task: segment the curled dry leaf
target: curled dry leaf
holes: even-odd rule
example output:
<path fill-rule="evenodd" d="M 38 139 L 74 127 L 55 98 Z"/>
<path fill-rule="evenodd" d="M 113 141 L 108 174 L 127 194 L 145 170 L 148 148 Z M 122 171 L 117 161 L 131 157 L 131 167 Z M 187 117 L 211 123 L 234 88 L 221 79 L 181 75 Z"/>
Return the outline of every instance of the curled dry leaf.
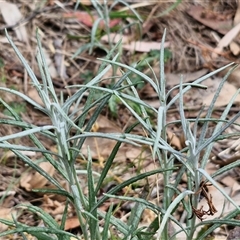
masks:
<path fill-rule="evenodd" d="M 214 215 L 210 215 L 206 217 L 208 221 L 209 220 L 219 218 L 222 214 L 224 215 L 235 209 L 235 206 L 234 206 L 230 203 L 225 204 L 227 200 L 225 198 L 219 190 L 213 186 L 209 186 L 208 189 L 208 193 L 209 197 L 211 194 L 212 198 L 212 202 L 214 205 L 217 211 Z M 209 207 L 205 198 L 203 198 L 199 203 L 198 208 L 203 207 L 203 209 L 208 209 L 208 207 Z M 231 196 L 231 188 L 227 187 L 223 187 L 223 186 L 219 184 L 219 185 L 224 191 L 227 195 Z M 239 193 L 232 197 L 232 198 L 238 206 L 240 203 L 239 199 Z M 224 207 L 224 211 L 222 213 L 222 211 Z"/>

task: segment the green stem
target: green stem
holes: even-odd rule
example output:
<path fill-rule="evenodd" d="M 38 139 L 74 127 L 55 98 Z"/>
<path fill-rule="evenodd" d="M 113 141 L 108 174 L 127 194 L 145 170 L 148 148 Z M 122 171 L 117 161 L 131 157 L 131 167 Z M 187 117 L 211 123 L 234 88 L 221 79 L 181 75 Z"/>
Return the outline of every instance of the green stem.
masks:
<path fill-rule="evenodd" d="M 200 176 L 198 172 L 197 173 L 198 163 L 198 159 L 200 159 L 196 156 L 195 156 L 193 161 L 194 163 L 194 169 L 193 169 L 195 173 L 194 180 L 194 185 L 195 185 L 194 189 L 195 193 L 199 191 L 200 183 Z M 196 222 L 196 215 L 194 214 L 192 219 L 190 221 L 190 229 L 189 240 L 191 239 L 192 240 L 194 235 Z M 193 207 L 197 208 L 198 207 L 199 195 L 200 194 L 196 194 L 192 195 L 192 203 Z"/>

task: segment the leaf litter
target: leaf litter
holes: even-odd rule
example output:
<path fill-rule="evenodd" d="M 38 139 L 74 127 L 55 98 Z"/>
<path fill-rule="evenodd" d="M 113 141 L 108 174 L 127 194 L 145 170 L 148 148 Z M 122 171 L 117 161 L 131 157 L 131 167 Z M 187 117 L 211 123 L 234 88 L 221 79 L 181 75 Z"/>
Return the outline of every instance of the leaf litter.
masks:
<path fill-rule="evenodd" d="M 166 78 L 168 87 L 179 84 L 180 75 L 184 75 L 183 80 L 189 82 L 231 61 L 239 62 L 238 38 L 239 10 L 239 4 L 232 2 L 216 1 L 208 2 L 202 1 L 197 4 L 184 1 L 171 11 L 162 16 L 158 13 L 164 12 L 172 3 L 151 4 L 151 6 L 138 4 L 128 1 L 143 16 L 149 16 L 142 22 L 143 32 L 139 32 L 135 26 L 128 27 L 122 35 L 116 34 L 109 39 L 102 35 L 101 42 L 104 46 L 109 47 L 109 40 L 115 42 L 119 39 L 123 41 L 124 61 L 129 64 L 140 59 L 144 53 L 148 54 L 152 49 L 159 49 L 163 31 L 166 27 L 168 32 L 165 48 L 170 49 L 171 57 L 166 60 Z M 3 1 L 1 9 L 0 29 L 8 28 L 14 41 L 30 64 L 39 79 L 40 78 L 35 59 L 35 50 L 36 46 L 35 33 L 37 26 L 42 33 L 42 42 L 49 64 L 52 68 L 51 73 L 54 85 L 59 93 L 71 95 L 77 90 L 69 88 L 65 90 L 62 88 L 75 84 L 81 84 L 88 81 L 87 70 L 95 75 L 100 64 L 96 57 L 104 56 L 103 52 L 97 47 L 90 56 L 89 51 L 84 51 L 73 60 L 72 55 L 83 45 L 90 41 L 90 33 L 97 16 L 91 5 L 91 1 L 82 1 L 85 7 L 80 7 L 80 11 L 74 12 L 75 1 L 48 1 L 41 6 L 38 1 L 33 0 L 28 4 L 22 0 L 12 0 L 11 4 Z M 39 206 L 59 220 L 63 211 L 65 199 L 50 195 L 38 195 L 31 192 L 32 188 L 50 187 L 48 181 L 30 170 L 13 156 L 2 153 L 3 159 L 0 164 L 8 170 L 1 172 L 0 178 L 4 180 L 0 190 L 4 195 L 1 208 L 1 217 L 8 219 L 13 214 L 26 223 L 33 217 L 30 213 L 25 213 L 20 216 L 14 206 L 21 202 L 28 202 Z M 125 180 L 141 172 L 156 169 L 157 165 L 151 156 L 151 150 L 127 145 L 122 146 L 116 158 L 104 191 Z M 13 85 L 39 103 L 37 92 L 32 89 L 22 66 L 19 62 L 10 46 L 5 40 L 4 32 L 0 31 L 1 50 L 0 57 L 4 62 L 4 67 L 0 77 L 6 78 L 5 85 L 9 86 Z M 221 77 L 220 75 L 203 83 L 209 88 L 205 90 L 194 89 L 186 95 L 184 101 L 189 110 L 188 116 L 196 117 L 202 106 L 209 107 Z M 94 131 L 105 132 L 120 132 L 135 121 L 121 105 L 117 107 L 119 118 L 114 118 L 107 108 L 97 122 Z M 86 140 L 83 150 L 86 156 L 86 145 L 91 147 L 95 170 L 100 172 L 115 143 L 109 140 Z M 212 117 L 218 118 L 229 100 L 239 87 L 239 68 L 228 79 L 218 100 Z M 238 155 L 238 139 L 229 139 L 214 145 L 215 151 L 212 155 L 213 159 L 225 162 L 229 159 Z M 218 180 L 222 187 L 238 201 L 239 195 L 239 168 Z M 223 200 L 216 189 L 209 186 L 208 199 L 204 199 L 205 203 L 200 202 L 198 206 L 206 211 L 211 200 L 219 214 L 223 207 Z M 44 116 L 27 105 L 25 111 L 21 113 L 21 117 L 30 123 L 38 125 L 47 124 L 49 120 Z M 180 151 L 185 145 L 181 129 L 177 126 L 173 126 L 168 129 L 169 143 Z M 142 99 L 157 108 L 159 103 L 151 87 L 147 84 L 138 89 Z M 73 210 L 69 207 L 65 229 L 70 230 L 79 226 Z M 157 190 L 161 192 L 161 175 L 158 179 L 149 177 L 149 182 L 154 186 L 150 201 L 156 201 Z M 52 167 L 44 162 L 39 161 L 42 156 L 37 154 L 31 157 L 32 161 L 36 161 L 50 174 L 58 178 Z M 146 182 L 141 182 L 134 189 L 123 189 L 123 194 L 127 193 L 133 196 L 138 196 Z M 116 213 L 122 218 L 126 217 L 132 205 L 128 203 L 119 207 Z M 116 18 L 110 20 L 110 27 L 116 28 L 116 24 L 124 26 L 126 22 L 131 23 L 131 19 Z M 169 112 L 168 120 L 173 120 L 179 119 L 178 107 L 174 106 Z M 22 130 L 6 126 L 1 129 L 1 136 L 7 135 Z M 227 233 L 226 229 L 220 228 L 216 233 L 215 239 L 226 239 Z M 210 160 L 207 170 L 210 174 L 221 166 Z M 147 224 L 153 217 L 150 212 L 145 214 L 141 224 Z M 4 99 L 13 103 L 19 101 L 16 97 L 4 95 Z M 44 142 L 47 149 L 54 148 L 54 142 Z M 76 168 L 84 168 L 83 160 L 79 159 Z M 158 69 L 158 61 L 154 60 L 151 65 L 154 69 Z M 230 133 L 240 129 L 235 126 L 226 130 Z M 99 32 L 104 31 L 105 26 L 102 21 L 99 27 Z M 240 100 L 238 96 L 234 104 L 238 110 Z M 28 146 L 30 140 L 26 137 L 22 141 Z M 10 18 L 9 11 L 15 11 L 14 18 Z M 21 169 L 24 173 L 21 177 L 16 173 Z M 8 186 L 9 181 L 14 186 L 9 191 Z M 229 117 L 235 114 L 235 110 L 231 109 Z M 107 202 L 102 207 L 107 210 L 109 206 Z M 123 9 L 121 5 L 116 7 L 116 11 Z M 85 11 L 86 6 L 90 6 L 90 12 Z M 142 129 L 136 128 L 139 133 L 143 134 Z M 181 210 L 176 217 L 181 219 Z M 64 186 L 64 179 L 59 180 Z M 33 220 L 35 225 L 41 224 Z M 226 210 L 230 211 L 227 204 Z M 14 170 L 15 174 L 9 174 Z M 158 180 L 158 188 L 155 186 Z M 183 189 L 185 183 L 183 179 Z"/>

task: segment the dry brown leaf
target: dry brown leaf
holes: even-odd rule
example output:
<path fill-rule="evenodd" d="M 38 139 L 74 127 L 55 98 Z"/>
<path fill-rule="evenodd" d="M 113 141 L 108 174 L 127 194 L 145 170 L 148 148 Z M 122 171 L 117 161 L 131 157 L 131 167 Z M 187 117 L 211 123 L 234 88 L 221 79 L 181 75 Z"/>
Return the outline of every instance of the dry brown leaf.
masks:
<path fill-rule="evenodd" d="M 97 119 L 95 126 L 93 130 L 95 130 L 99 132 L 110 132 L 108 133 L 113 132 L 122 132 L 122 130 L 119 126 L 114 123 L 114 121 L 110 120 L 106 117 L 102 115 L 100 115 Z"/>
<path fill-rule="evenodd" d="M 28 96 L 29 97 L 37 103 L 41 105 L 42 106 L 44 105 L 41 98 L 40 97 L 36 89 L 37 88 L 32 87 L 30 88 L 29 89 L 27 94 Z"/>
<path fill-rule="evenodd" d="M 28 191 L 30 191 L 35 188 L 41 188 L 45 186 L 48 182 L 48 180 L 43 176 L 40 173 L 36 172 L 28 173 L 30 172 L 25 172 L 22 176 L 20 180 L 20 186 L 24 188 Z M 55 171 L 54 167 L 48 162 L 41 162 L 39 165 L 48 175 L 53 176 L 53 175 Z"/>
<path fill-rule="evenodd" d="M 108 139 L 101 138 L 97 138 L 93 137 L 95 138 L 87 138 L 83 145 L 83 146 L 81 151 L 83 155 L 87 156 L 87 149 L 89 145 L 91 155 L 93 159 L 98 159 L 101 161 L 108 158 L 112 151 L 116 143 L 116 141 Z M 126 161 L 127 158 L 131 161 L 137 159 L 142 159 L 146 158 L 147 152 L 147 151 L 141 148 L 130 145 L 125 144 L 120 147 L 116 156 L 114 160 L 116 162 L 122 163 Z M 92 131 L 106 133 L 121 133 L 123 130 L 112 121 L 107 118 L 107 117 L 100 115 Z"/>
<path fill-rule="evenodd" d="M 139 226 L 141 227 L 145 226 L 149 226 L 155 219 L 156 217 L 156 213 L 155 213 L 150 209 L 146 208 L 143 213 L 142 218 L 142 224 L 141 222 Z M 154 204 L 156 204 L 155 202 Z"/>
<path fill-rule="evenodd" d="M 179 85 L 180 83 L 181 75 L 184 83 L 189 82 L 191 82 L 199 78 L 207 73 L 209 71 L 206 69 L 201 69 L 201 70 L 193 72 L 194 73 L 180 73 L 182 74 L 167 73 L 165 74 L 166 78 L 166 81 L 168 86 L 172 86 Z"/>
<path fill-rule="evenodd" d="M 5 22 L 10 26 L 17 24 L 22 18 L 22 15 L 20 11 L 19 10 L 18 6 L 12 3 L 9 3 L 5 1 L 1 1 L 0 4 L 0 9 Z M 19 27 L 14 28 L 14 30 L 16 33 L 18 39 L 23 42 L 28 43 L 28 35 L 26 29 L 24 25 L 17 26 Z"/>
<path fill-rule="evenodd" d="M 60 202 L 56 200 L 52 200 L 48 195 L 44 195 L 43 198 L 43 204 L 41 206 L 42 209 L 46 212 L 50 214 L 56 218 L 54 219 L 61 218 L 63 213 L 65 209 L 65 204 L 64 202 Z"/>
<path fill-rule="evenodd" d="M 12 209 L 13 208 L 4 208 L 0 207 L 0 218 L 1 218 L 5 220 L 13 220 L 12 216 L 14 216 L 14 218 L 17 218 L 17 211 Z M 0 223 L 0 232 L 6 231 L 8 228 L 8 226 L 2 223 Z"/>
<path fill-rule="evenodd" d="M 117 141 L 115 141 L 103 138 L 94 138 L 90 137 L 85 140 L 81 151 L 86 157 L 87 155 L 87 148 L 89 145 L 90 149 L 92 158 L 95 159 L 104 158 L 104 159 L 108 157 Z M 93 131 L 105 133 L 120 133 L 122 132 L 121 128 L 120 128 L 106 117 L 102 116 L 99 116 L 94 127 Z"/>
<path fill-rule="evenodd" d="M 130 145 L 126 146 L 125 151 L 126 152 L 125 155 L 125 159 L 133 160 L 137 158 L 145 159 L 146 158 L 146 154 L 145 150 L 144 152 L 142 148 L 138 147 L 139 148 L 132 146 L 128 146 Z"/>
<path fill-rule="evenodd" d="M 239 55 L 240 51 L 240 48 L 239 44 L 234 41 L 232 42 L 231 42 L 229 46 L 231 51 L 235 56 Z"/>
<path fill-rule="evenodd" d="M 223 87 L 215 104 L 216 107 L 226 106 L 229 102 L 233 95 L 237 92 L 237 88 L 231 84 L 227 82 L 225 82 Z M 206 96 L 203 96 L 203 104 L 204 104 L 208 106 L 211 104 L 213 97 L 215 94 L 221 80 L 222 79 L 215 79 L 213 80 L 209 80 L 213 82 L 212 83 L 208 88 L 204 94 Z M 240 102 L 240 95 L 238 95 L 235 100 L 235 102 Z M 200 96 L 202 92 L 203 93 L 204 90 L 200 90 Z"/>
<path fill-rule="evenodd" d="M 80 226 L 80 224 L 78 219 L 75 215 L 75 217 L 73 217 L 66 219 L 65 226 L 64 230 L 67 231 L 75 228 Z"/>
<path fill-rule="evenodd" d="M 228 82 L 235 86 L 236 88 L 240 88 L 240 80 L 239 82 L 240 74 L 240 69 L 239 67 L 237 68 L 232 72 L 228 78 Z M 232 67 L 233 66 L 229 67 L 225 69 L 218 74 L 218 76 L 223 77 L 225 76 Z"/>
<path fill-rule="evenodd" d="M 211 161 L 207 163 L 206 169 L 207 171 L 210 175 L 216 172 L 216 171 L 219 167 L 214 163 L 212 163 Z"/>
<path fill-rule="evenodd" d="M 234 196 L 237 192 L 238 191 L 240 190 L 240 185 L 234 178 L 229 175 L 227 176 L 223 177 L 225 178 L 220 178 L 220 182 L 226 186 L 231 188 L 231 196 Z"/>
<path fill-rule="evenodd" d="M 230 19 L 224 20 L 220 20 L 216 17 L 218 16 L 213 14 L 213 15 L 208 16 L 208 11 L 206 10 L 201 6 L 196 6 L 192 5 L 187 12 L 190 16 L 204 25 L 213 29 L 214 30 L 215 30 L 222 34 L 226 34 L 232 27 L 232 22 Z"/>
<path fill-rule="evenodd" d="M 178 150 L 181 150 L 182 148 L 181 140 L 172 132 L 168 130 L 167 133 L 168 139 L 169 139 L 168 141 L 171 146 L 175 146 Z"/>
<path fill-rule="evenodd" d="M 219 85 L 221 81 L 221 79 L 220 78 L 210 79 L 210 78 L 203 82 L 203 85 L 207 87 L 207 89 L 201 89 L 195 88 L 188 92 L 184 95 L 185 103 L 192 107 L 193 104 L 198 105 L 203 105 L 201 104 L 208 106 L 210 105 Z M 235 86 L 227 82 L 225 82 L 217 100 L 215 104 L 215 106 L 219 107 L 227 105 L 234 94 L 236 93 L 237 89 Z M 238 95 L 235 100 L 235 102 L 240 102 L 240 95 Z"/>
<path fill-rule="evenodd" d="M 75 18 L 80 22 L 84 24 L 89 27 L 91 27 L 93 26 L 95 21 L 99 18 L 97 15 L 91 15 L 87 12 L 81 11 L 74 11 L 76 12 L 72 12 L 64 13 L 63 16 L 65 18 Z M 111 19 L 113 20 L 109 20 L 109 25 L 108 27 L 112 28 L 120 23 L 121 19 Z M 101 30 L 102 29 L 105 27 L 105 23 L 102 19 L 99 24 L 98 26 Z"/>

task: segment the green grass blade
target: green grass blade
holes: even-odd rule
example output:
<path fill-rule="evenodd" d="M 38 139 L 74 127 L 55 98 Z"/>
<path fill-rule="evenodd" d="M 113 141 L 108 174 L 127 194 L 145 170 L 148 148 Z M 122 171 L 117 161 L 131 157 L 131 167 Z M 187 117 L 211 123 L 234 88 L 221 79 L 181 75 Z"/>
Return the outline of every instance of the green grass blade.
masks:
<path fill-rule="evenodd" d="M 106 162 L 102 171 L 95 190 L 95 195 L 97 195 L 98 191 L 99 191 L 104 180 L 107 175 L 108 172 L 111 167 L 115 157 L 118 152 L 119 149 L 122 143 L 120 140 L 119 142 L 117 142 L 112 151 Z M 125 133 L 128 133 L 132 131 L 139 123 L 140 122 L 137 122 L 131 126 L 130 127 L 126 129 Z"/>
<path fill-rule="evenodd" d="M 223 132 L 231 125 L 240 117 L 240 110 L 233 118 L 228 121 L 228 123 L 227 123 L 214 134 L 203 143 L 197 150 L 197 154 L 201 154 L 199 153 L 204 149 L 210 144 L 216 140 L 222 133 Z"/>
<path fill-rule="evenodd" d="M 166 35 L 166 29 L 165 29 L 162 37 L 161 44 L 160 54 L 159 65 L 160 63 L 159 70 L 160 68 L 160 73 L 159 80 L 160 78 L 159 88 L 160 88 L 158 92 L 159 92 L 158 96 L 160 101 L 160 106 L 165 107 L 166 105 L 166 83 L 164 69 L 164 46 Z"/>
<path fill-rule="evenodd" d="M 104 225 L 102 235 L 102 240 L 108 240 L 109 238 L 108 233 L 110 226 L 111 217 L 113 210 L 113 205 L 111 204 L 106 215 L 104 219 Z"/>
<path fill-rule="evenodd" d="M 161 221 L 160 227 L 157 234 L 157 240 L 160 240 L 161 238 L 162 233 L 164 229 L 165 225 L 167 222 L 172 212 L 176 207 L 182 200 L 185 197 L 189 195 L 194 194 L 194 192 L 187 190 L 183 192 L 175 198 L 166 211 L 166 212 L 163 217 Z"/>
<path fill-rule="evenodd" d="M 14 154 L 20 158 L 23 162 L 27 164 L 32 168 L 34 169 L 38 172 L 48 180 L 54 185 L 58 188 L 62 190 L 64 190 L 60 184 L 46 172 L 35 163 L 29 158 L 23 154 L 19 151 L 18 150 L 10 149 Z"/>
<path fill-rule="evenodd" d="M 168 170 L 161 169 L 157 169 L 155 170 L 140 174 L 127 180 L 122 183 L 121 183 L 113 188 L 106 193 L 110 195 L 116 193 L 125 187 L 130 185 L 140 180 L 152 175 L 166 171 L 169 171 L 173 169 L 166 169 Z M 106 201 L 108 198 L 105 194 L 97 203 L 92 210 L 92 211 L 94 210 Z"/>
<path fill-rule="evenodd" d="M 132 72 L 141 77 L 148 82 L 149 82 L 156 92 L 157 93 L 159 94 L 157 85 L 155 84 L 151 78 L 139 71 L 135 68 L 132 67 L 125 64 L 120 63 L 113 60 L 108 60 L 99 58 L 99 60 L 100 60 L 104 62 L 112 64 L 120 67 L 125 68 Z"/>
<path fill-rule="evenodd" d="M 235 63 L 231 63 L 227 65 L 207 74 L 200 78 L 194 81 L 195 84 L 198 84 L 211 77 L 212 76 L 213 76 L 227 68 L 233 65 Z M 177 95 L 173 97 L 169 103 L 167 105 L 167 111 L 179 98 L 179 92 Z M 191 89 L 192 86 L 190 85 L 186 87 L 185 87 L 183 91 L 183 94 L 187 92 L 187 91 Z"/>
<path fill-rule="evenodd" d="M 34 84 L 38 85 L 40 84 L 36 77 L 34 73 L 25 59 L 20 52 L 16 46 L 13 42 L 8 34 L 7 30 L 5 28 L 5 34 L 12 47 L 20 60 L 24 66 L 24 67 L 27 71 L 30 77 L 34 83 Z"/>
<path fill-rule="evenodd" d="M 225 121 L 227 122 L 227 120 L 226 119 L 229 112 L 230 111 L 233 104 L 236 98 L 240 92 L 240 89 L 238 89 L 238 90 L 233 96 L 226 107 L 225 108 L 220 118 L 217 122 L 217 126 L 215 128 L 213 132 L 213 136 L 215 133 L 216 135 L 218 131 L 220 131 L 222 126 Z M 206 165 L 208 160 L 211 153 L 211 152 L 214 142 L 213 142 L 207 146 L 205 150 L 205 153 L 202 159 L 201 166 L 201 168 L 204 168 Z M 227 136 L 226 137 L 227 139 Z"/>
<path fill-rule="evenodd" d="M 97 201 L 95 193 L 94 185 L 94 181 L 92 169 L 92 159 L 90 154 L 90 150 L 88 147 L 88 162 L 87 166 L 88 178 L 88 193 L 89 205 L 89 209 L 91 209 L 95 206 Z M 97 219 L 98 217 L 97 213 L 97 209 L 93 210 L 95 211 L 91 211 L 91 213 L 94 217 L 95 218 L 90 218 L 89 223 L 89 228 L 91 239 L 91 240 L 95 240 L 97 236 L 99 228 Z"/>
<path fill-rule="evenodd" d="M 54 126 L 43 126 L 39 127 L 36 127 L 32 129 L 28 129 L 21 132 L 9 135 L 2 137 L 0 137 L 0 142 L 7 141 L 13 139 L 20 138 L 22 137 L 31 135 L 31 134 L 40 132 L 52 129 L 56 129 L 55 128 Z"/>
<path fill-rule="evenodd" d="M 67 197 L 67 198 L 73 202 L 73 198 L 71 194 L 68 191 L 59 189 L 46 189 L 43 188 L 39 189 L 32 189 L 33 192 L 40 193 L 45 193 L 59 195 Z"/>
<path fill-rule="evenodd" d="M 39 68 L 43 70 L 43 72 L 42 77 L 45 82 L 45 84 L 43 84 L 45 89 L 45 93 L 46 93 L 48 97 L 47 99 L 50 99 L 48 95 L 48 91 L 52 92 L 51 93 L 51 97 L 52 97 L 54 102 L 57 103 L 58 103 L 58 99 L 56 93 L 55 94 L 55 89 L 53 85 L 49 71 L 47 61 L 46 63 L 46 58 L 44 55 L 42 46 L 38 32 L 38 30 L 37 28 L 36 35 L 38 47 L 38 50 L 40 54 L 40 58 L 41 62 L 39 60 L 38 64 Z M 45 100 L 44 98 L 43 100 Z"/>
<path fill-rule="evenodd" d="M 13 89 L 6 88 L 4 87 L 0 87 L 0 90 L 14 94 L 18 96 L 36 108 L 44 113 L 47 113 L 47 111 L 40 105 L 24 94 L 20 92 Z"/>
<path fill-rule="evenodd" d="M 125 239 L 128 239 L 134 237 L 134 233 L 137 229 L 142 217 L 143 211 L 145 210 L 146 206 L 145 204 L 138 202 L 136 202 L 135 206 L 132 208 L 131 213 L 128 220 L 129 231 L 127 235 L 126 234 Z M 145 185 L 140 196 L 141 199 L 146 200 L 149 194 L 150 189 L 148 183 Z"/>
<path fill-rule="evenodd" d="M 128 225 L 119 219 L 113 216 L 113 215 L 111 216 L 110 217 L 110 221 L 111 225 L 115 226 L 117 230 L 118 229 L 121 233 L 123 233 L 124 235 L 127 234 L 128 230 Z M 102 211 L 98 210 L 98 215 L 104 219 L 106 217 L 106 213 Z"/>
<path fill-rule="evenodd" d="M 237 66 L 233 66 L 223 78 L 218 87 L 211 102 L 207 112 L 206 118 L 210 118 L 212 114 L 213 110 L 215 106 L 215 104 L 224 85 L 224 84 L 229 76 Z M 198 141 L 198 146 L 200 146 L 203 142 L 207 133 L 209 122 L 206 121 L 203 126 L 202 126 L 200 135 Z M 214 129 L 217 131 L 217 128 Z"/>

